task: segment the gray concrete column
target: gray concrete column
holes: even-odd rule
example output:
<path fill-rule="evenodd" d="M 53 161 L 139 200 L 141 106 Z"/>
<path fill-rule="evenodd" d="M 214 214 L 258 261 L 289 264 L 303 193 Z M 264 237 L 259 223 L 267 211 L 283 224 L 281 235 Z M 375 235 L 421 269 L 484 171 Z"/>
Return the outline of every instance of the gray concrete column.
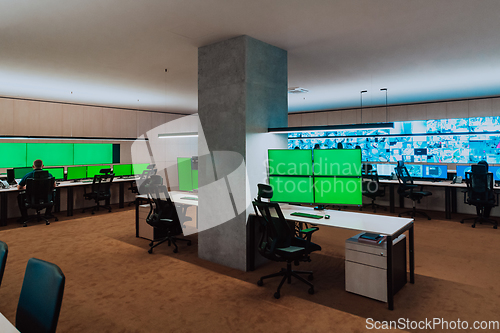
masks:
<path fill-rule="evenodd" d="M 249 213 L 253 212 L 251 201 L 256 195 L 257 183 L 266 181 L 266 161 L 268 148 L 287 148 L 287 135 L 276 135 L 267 133 L 268 127 L 286 127 L 288 122 L 287 89 L 287 51 L 278 48 L 247 36 L 241 36 L 199 48 L 198 71 L 198 110 L 201 127 L 199 131 L 199 199 L 198 222 L 200 232 L 198 238 L 198 253 L 201 258 L 227 266 L 243 270 L 247 268 L 246 222 Z"/>

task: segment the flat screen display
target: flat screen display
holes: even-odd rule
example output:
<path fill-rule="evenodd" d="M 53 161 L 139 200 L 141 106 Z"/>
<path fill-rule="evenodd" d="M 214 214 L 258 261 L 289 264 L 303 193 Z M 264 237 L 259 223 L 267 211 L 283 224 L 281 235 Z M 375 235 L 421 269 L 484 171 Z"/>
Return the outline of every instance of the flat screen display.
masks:
<path fill-rule="evenodd" d="M 33 161 L 27 163 L 26 148 L 26 143 L 0 143 L 0 168 L 10 168 L 25 167 L 31 165 Z"/>
<path fill-rule="evenodd" d="M 423 178 L 446 179 L 447 177 L 447 165 L 423 165 Z"/>
<path fill-rule="evenodd" d="M 361 205 L 362 203 L 361 178 L 330 177 L 315 177 L 314 182 L 314 195 L 316 204 L 336 204 L 357 205 Z"/>
<path fill-rule="evenodd" d="M 89 165 L 91 166 L 87 166 L 87 178 L 94 178 L 95 175 L 100 174 L 100 170 L 103 169 L 111 168 L 111 166 L 107 165 Z"/>
<path fill-rule="evenodd" d="M 281 149 L 268 149 L 269 175 L 281 175 L 304 176 L 312 175 L 312 150 L 309 149 L 305 150 L 291 149 L 293 150 Z"/>
<path fill-rule="evenodd" d="M 299 203 L 314 203 L 313 178 L 305 176 L 301 177 L 273 176 L 269 176 L 269 183 L 273 189 L 273 196 L 270 201 L 276 202 Z"/>
<path fill-rule="evenodd" d="M 113 163 L 113 144 L 74 144 L 74 165 L 81 165 L 102 164 Z"/>
<path fill-rule="evenodd" d="M 141 164 L 132 164 L 132 171 L 134 175 L 140 175 L 142 174 L 145 169 L 146 171 L 149 164 L 147 163 L 143 163 Z"/>
<path fill-rule="evenodd" d="M 394 168 L 395 170 L 396 164 L 376 164 L 375 167 L 376 165 L 377 174 L 380 176 L 385 176 L 383 177 L 391 176 L 392 173 L 395 173 Z"/>
<path fill-rule="evenodd" d="M 113 171 L 114 175 L 118 177 L 121 176 L 129 176 L 133 175 L 132 170 L 132 164 L 119 164 L 113 166 Z"/>
<path fill-rule="evenodd" d="M 192 177 L 191 158 L 184 158 L 178 157 L 177 160 L 178 177 L 179 185 L 179 190 L 184 191 L 192 191 L 193 189 Z"/>
<path fill-rule="evenodd" d="M 489 166 L 488 171 L 493 173 L 494 182 L 495 181 L 500 181 L 500 166 Z"/>
<path fill-rule="evenodd" d="M 414 164 L 405 164 L 406 167 L 409 173 L 412 178 L 423 178 L 423 167 L 422 165 Z"/>
<path fill-rule="evenodd" d="M 314 176 L 361 176 L 361 149 L 317 149 L 313 151 L 314 161 Z"/>
<path fill-rule="evenodd" d="M 44 170 L 48 171 L 55 179 L 56 180 L 63 180 L 64 178 L 64 167 L 58 167 L 56 168 L 44 168 Z"/>
<path fill-rule="evenodd" d="M 73 165 L 74 157 L 73 152 L 74 148 L 74 144 L 64 143 L 27 143 L 27 161 L 32 161 L 28 163 L 32 163 L 35 159 L 42 159 L 44 166 L 60 166 Z"/>
<path fill-rule="evenodd" d="M 74 180 L 85 179 L 87 176 L 87 166 L 71 166 L 67 168 L 67 180 Z"/>
<path fill-rule="evenodd" d="M 458 177 L 462 177 L 462 179 L 465 179 L 465 173 L 471 171 L 471 166 L 469 165 L 457 165 L 456 168 L 456 176 Z"/>
<path fill-rule="evenodd" d="M 14 168 L 14 177 L 15 179 L 19 179 L 23 178 L 26 174 L 34 170 L 33 169 L 32 167 L 23 167 L 21 168 Z"/>

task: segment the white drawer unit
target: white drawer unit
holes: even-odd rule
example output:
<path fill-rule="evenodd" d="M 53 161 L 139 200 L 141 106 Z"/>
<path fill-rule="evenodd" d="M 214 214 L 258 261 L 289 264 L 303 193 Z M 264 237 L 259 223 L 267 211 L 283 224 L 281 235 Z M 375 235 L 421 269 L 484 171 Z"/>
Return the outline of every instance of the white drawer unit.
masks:
<path fill-rule="evenodd" d="M 138 216 L 138 236 L 149 240 L 153 240 L 154 238 L 154 228 L 146 222 L 147 217 L 150 211 L 150 206 L 149 204 L 139 205 Z"/>
<path fill-rule="evenodd" d="M 386 242 L 377 245 L 358 242 L 359 237 L 362 233 L 346 240 L 345 249 L 345 281 L 346 291 L 354 293 L 381 301 L 387 302 L 387 249 Z M 406 263 L 406 238 L 404 234 L 393 240 L 393 253 L 392 257 L 393 277 L 393 291 L 395 295 L 407 282 Z"/>

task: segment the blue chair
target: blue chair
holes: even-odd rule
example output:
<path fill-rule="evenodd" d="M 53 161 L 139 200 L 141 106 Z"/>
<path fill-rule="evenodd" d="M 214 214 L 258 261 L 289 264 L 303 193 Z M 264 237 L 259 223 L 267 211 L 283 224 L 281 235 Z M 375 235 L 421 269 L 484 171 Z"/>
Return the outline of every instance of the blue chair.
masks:
<path fill-rule="evenodd" d="M 1 284 L 6 264 L 7 257 L 8 253 L 8 247 L 6 243 L 1 241 L 0 242 L 0 286 Z"/>
<path fill-rule="evenodd" d="M 31 258 L 28 262 L 26 269 L 16 314 L 16 327 L 20 332 L 27 333 L 55 333 L 57 325 L 63 296 L 65 282 L 65 277 L 61 270 L 57 265 L 35 258 Z"/>

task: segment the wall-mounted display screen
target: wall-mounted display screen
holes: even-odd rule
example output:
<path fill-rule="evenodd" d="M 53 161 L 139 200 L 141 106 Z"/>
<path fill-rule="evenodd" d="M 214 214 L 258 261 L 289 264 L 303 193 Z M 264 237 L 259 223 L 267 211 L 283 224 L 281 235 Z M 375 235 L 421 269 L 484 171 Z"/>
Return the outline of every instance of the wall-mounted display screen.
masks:
<path fill-rule="evenodd" d="M 27 164 L 26 153 L 26 143 L 0 143 L 0 168 L 11 168 L 24 167 L 32 165 L 32 160 L 29 165 Z"/>
<path fill-rule="evenodd" d="M 74 144 L 74 163 L 72 164 L 79 165 L 102 164 L 109 164 L 113 163 L 113 144 Z"/>
<path fill-rule="evenodd" d="M 312 175 L 312 150 L 304 150 L 268 149 L 269 175 L 282 175 L 305 176 Z"/>
<path fill-rule="evenodd" d="M 44 170 L 48 171 L 55 179 L 56 180 L 63 180 L 64 178 L 64 167 L 57 167 L 55 168 L 44 168 Z"/>
<path fill-rule="evenodd" d="M 423 178 L 443 179 L 447 179 L 447 166 L 445 165 L 423 165 Z"/>
<path fill-rule="evenodd" d="M 74 180 L 85 179 L 87 176 L 87 166 L 73 166 L 67 168 L 67 180 Z"/>
<path fill-rule="evenodd" d="M 27 143 L 27 163 L 31 163 L 37 159 L 42 159 L 44 166 L 59 166 L 72 165 L 74 160 L 73 149 L 74 151 L 74 144 L 66 143 Z"/>
<path fill-rule="evenodd" d="M 300 177 L 278 176 L 269 176 L 269 183 L 273 190 L 273 196 L 271 201 L 277 202 L 300 203 L 314 203 L 313 178 L 306 176 Z"/>
<path fill-rule="evenodd" d="M 126 176 L 130 176 L 133 175 L 132 170 L 132 165 L 130 164 L 119 164 L 113 166 L 113 172 L 116 177 Z"/>
<path fill-rule="evenodd" d="M 313 151 L 314 163 L 314 176 L 361 176 L 361 149 L 316 149 Z"/>

